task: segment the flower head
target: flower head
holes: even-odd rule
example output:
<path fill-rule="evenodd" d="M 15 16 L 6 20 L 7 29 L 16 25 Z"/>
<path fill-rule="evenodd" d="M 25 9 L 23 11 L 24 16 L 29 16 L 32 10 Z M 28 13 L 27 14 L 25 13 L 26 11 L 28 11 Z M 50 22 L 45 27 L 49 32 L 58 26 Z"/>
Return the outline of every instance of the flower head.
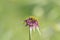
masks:
<path fill-rule="evenodd" d="M 30 34 L 31 33 L 33 29 L 35 31 L 36 28 L 39 33 L 40 34 L 39 28 L 38 24 L 39 26 L 38 21 L 34 16 L 31 16 L 25 20 L 26 26 L 29 26 L 30 30 Z"/>
<path fill-rule="evenodd" d="M 29 18 L 25 20 L 27 26 L 28 25 L 29 27 L 38 26 L 38 22 L 36 18 L 32 16 L 30 17 Z"/>

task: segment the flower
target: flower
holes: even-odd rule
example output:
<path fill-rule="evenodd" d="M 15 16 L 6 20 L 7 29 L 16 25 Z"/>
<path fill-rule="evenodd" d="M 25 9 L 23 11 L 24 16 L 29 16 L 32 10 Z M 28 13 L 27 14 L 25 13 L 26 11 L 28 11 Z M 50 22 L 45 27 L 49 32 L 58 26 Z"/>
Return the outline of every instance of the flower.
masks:
<path fill-rule="evenodd" d="M 26 26 L 29 26 L 30 30 L 30 35 L 32 32 L 33 29 L 35 31 L 36 28 L 40 35 L 41 35 L 39 28 L 38 20 L 33 16 L 31 16 L 25 20 Z"/>

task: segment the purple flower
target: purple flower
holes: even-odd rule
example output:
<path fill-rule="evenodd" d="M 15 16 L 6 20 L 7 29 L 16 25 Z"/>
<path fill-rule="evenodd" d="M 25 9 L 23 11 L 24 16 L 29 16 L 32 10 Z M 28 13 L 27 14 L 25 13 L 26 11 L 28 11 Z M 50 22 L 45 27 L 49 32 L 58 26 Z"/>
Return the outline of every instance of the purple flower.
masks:
<path fill-rule="evenodd" d="M 31 27 L 36 26 L 34 27 L 38 26 L 38 21 L 32 18 L 29 18 L 25 20 L 26 24 L 26 27 L 28 25 L 29 27 L 33 26 Z"/>
<path fill-rule="evenodd" d="M 25 20 L 26 26 L 29 26 L 30 30 L 30 35 L 32 32 L 33 29 L 35 31 L 36 28 L 40 35 L 41 35 L 39 28 L 38 20 L 33 16 L 32 16 L 30 17 Z"/>

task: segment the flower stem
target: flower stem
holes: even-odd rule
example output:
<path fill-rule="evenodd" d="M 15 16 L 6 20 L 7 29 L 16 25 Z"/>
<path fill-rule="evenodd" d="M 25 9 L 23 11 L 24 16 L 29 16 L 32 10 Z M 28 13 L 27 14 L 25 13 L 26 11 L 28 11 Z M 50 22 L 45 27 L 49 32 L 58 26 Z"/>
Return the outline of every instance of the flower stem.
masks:
<path fill-rule="evenodd" d="M 31 39 L 30 28 L 29 31 L 29 40 L 31 40 Z"/>

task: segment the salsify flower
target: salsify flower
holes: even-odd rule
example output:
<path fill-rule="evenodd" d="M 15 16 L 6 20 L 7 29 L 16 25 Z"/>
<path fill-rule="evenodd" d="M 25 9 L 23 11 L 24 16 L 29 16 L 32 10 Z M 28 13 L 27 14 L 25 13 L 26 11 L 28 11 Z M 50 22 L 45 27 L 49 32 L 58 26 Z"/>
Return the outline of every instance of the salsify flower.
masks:
<path fill-rule="evenodd" d="M 30 32 L 30 36 L 32 32 L 33 29 L 35 32 L 35 28 L 39 33 L 41 35 L 39 28 L 38 20 L 33 16 L 31 16 L 25 20 L 26 26 L 29 26 Z"/>

